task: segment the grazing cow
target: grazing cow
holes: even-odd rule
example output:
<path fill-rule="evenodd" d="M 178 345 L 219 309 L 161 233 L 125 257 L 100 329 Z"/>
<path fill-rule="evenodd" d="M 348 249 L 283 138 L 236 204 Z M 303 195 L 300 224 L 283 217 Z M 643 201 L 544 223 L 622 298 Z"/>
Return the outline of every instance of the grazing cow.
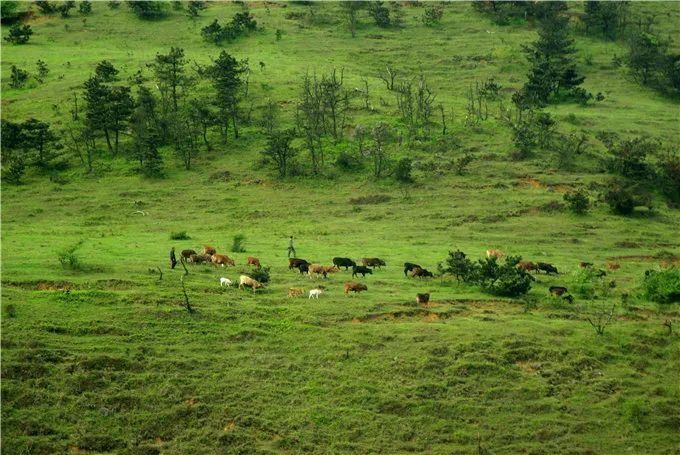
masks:
<path fill-rule="evenodd" d="M 220 286 L 223 287 L 230 287 L 233 283 L 231 280 L 225 277 L 221 277 L 220 280 Z"/>
<path fill-rule="evenodd" d="M 421 266 L 414 263 L 406 262 L 404 264 L 404 274 L 406 278 L 409 271 L 410 272 L 416 268 L 422 268 Z"/>
<path fill-rule="evenodd" d="M 416 296 L 416 300 L 417 304 L 427 304 L 429 301 L 430 294 L 428 293 L 423 293 L 425 294 L 418 293 Z"/>
<path fill-rule="evenodd" d="M 486 253 L 487 258 L 496 257 L 494 258 L 499 259 L 505 256 L 505 254 L 503 251 L 496 249 L 488 249 L 487 248 Z"/>
<path fill-rule="evenodd" d="M 302 264 L 300 264 L 298 268 L 301 275 L 306 273 L 309 274 L 309 265 L 311 264 L 304 263 Z"/>
<path fill-rule="evenodd" d="M 228 265 L 235 266 L 235 263 L 232 259 L 225 255 L 217 254 L 215 254 L 211 256 L 213 264 L 217 264 L 223 266 Z"/>
<path fill-rule="evenodd" d="M 369 266 L 373 268 L 377 266 L 379 268 L 383 267 L 381 266 L 386 266 L 386 264 L 382 259 L 378 258 L 364 258 L 363 257 L 362 262 L 365 267 L 369 267 Z"/>
<path fill-rule="evenodd" d="M 527 272 L 532 271 L 538 271 L 538 267 L 536 263 L 529 261 L 520 261 L 517 265 L 518 268 L 527 271 Z"/>
<path fill-rule="evenodd" d="M 563 295 L 563 299 L 568 302 L 568 303 L 573 304 L 574 300 L 574 297 L 571 295 L 565 295 L 564 297 Z"/>
<path fill-rule="evenodd" d="M 239 278 L 239 289 L 244 289 L 245 286 L 250 287 L 252 288 L 253 292 L 254 294 L 257 288 L 262 288 L 264 284 L 262 284 L 256 280 L 250 277 L 245 275 L 241 275 Z"/>
<path fill-rule="evenodd" d="M 357 274 L 362 274 L 362 277 L 365 277 L 365 274 L 372 274 L 372 269 L 369 268 L 364 266 L 355 266 L 351 269 L 353 270 L 352 277 L 356 277 Z"/>
<path fill-rule="evenodd" d="M 367 290 L 367 286 L 363 284 L 352 282 L 348 282 L 344 284 L 344 295 L 348 295 L 350 291 L 357 293 L 360 293 L 361 291 L 365 291 Z"/>
<path fill-rule="evenodd" d="M 335 273 L 339 271 L 339 269 L 337 266 L 333 265 L 334 266 L 324 266 L 324 269 L 327 274 L 330 273 Z"/>
<path fill-rule="evenodd" d="M 288 296 L 289 298 L 294 297 L 298 297 L 303 295 L 304 293 L 304 289 L 300 288 L 289 288 L 288 291 Z"/>
<path fill-rule="evenodd" d="M 348 267 L 352 267 L 356 266 L 356 262 L 348 258 L 338 257 L 334 257 L 332 261 L 335 266 L 340 267 L 345 267 L 345 270 L 348 270 Z"/>
<path fill-rule="evenodd" d="M 593 266 L 593 263 L 587 262 L 580 262 L 579 265 L 580 268 L 588 268 Z"/>
<path fill-rule="evenodd" d="M 247 265 L 254 265 L 258 268 L 261 268 L 261 265 L 259 260 L 257 257 L 249 256 L 247 258 Z"/>
<path fill-rule="evenodd" d="M 315 298 L 318 299 L 320 294 L 321 295 L 324 291 L 321 289 L 320 289 L 316 288 L 318 289 L 313 289 L 309 291 L 309 299 Z"/>
<path fill-rule="evenodd" d="M 607 262 L 607 264 L 606 265 L 609 270 L 617 270 L 621 268 L 620 264 L 615 262 Z"/>
<path fill-rule="evenodd" d="M 301 264 L 309 264 L 307 260 L 296 258 L 289 258 L 289 270 L 290 270 L 294 268 L 299 268 Z"/>
<path fill-rule="evenodd" d="M 427 277 L 433 277 L 432 273 L 426 269 L 422 268 L 414 268 L 412 272 L 412 277 L 422 277 L 420 278 Z"/>
<path fill-rule="evenodd" d="M 312 274 L 321 275 L 325 278 L 327 277 L 327 273 L 324 266 L 319 264 L 309 264 L 308 267 L 308 273 L 311 279 Z"/>
<path fill-rule="evenodd" d="M 550 295 L 557 296 L 561 296 L 567 293 L 568 291 L 566 287 L 560 286 L 551 286 L 550 285 L 549 290 Z"/>
<path fill-rule="evenodd" d="M 203 254 L 206 255 L 211 256 L 216 254 L 216 249 L 213 247 L 208 245 L 204 245 L 203 250 Z"/>
<path fill-rule="evenodd" d="M 186 249 L 181 251 L 181 257 L 185 259 L 185 260 L 189 260 L 190 259 L 192 255 L 196 255 L 197 254 L 195 250 L 191 249 Z"/>
<path fill-rule="evenodd" d="M 190 258 L 190 262 L 194 264 L 196 264 L 210 262 L 210 257 L 206 255 L 191 254 Z"/>
<path fill-rule="evenodd" d="M 559 274 L 559 273 L 556 267 L 550 264 L 541 262 L 537 262 L 537 270 L 540 271 L 545 271 L 547 275 L 548 274 L 554 273 L 555 274 Z"/>

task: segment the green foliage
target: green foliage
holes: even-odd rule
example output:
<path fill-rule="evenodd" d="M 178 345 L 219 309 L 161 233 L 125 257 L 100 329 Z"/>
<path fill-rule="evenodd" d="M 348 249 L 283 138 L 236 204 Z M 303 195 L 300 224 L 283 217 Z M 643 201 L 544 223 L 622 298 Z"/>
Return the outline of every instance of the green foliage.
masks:
<path fill-rule="evenodd" d="M 248 11 L 244 11 L 235 14 L 230 22 L 222 27 L 217 19 L 207 26 L 201 29 L 201 34 L 205 40 L 218 44 L 225 41 L 229 42 L 240 37 L 247 33 L 256 29 L 257 23 Z"/>
<path fill-rule="evenodd" d="M 388 8 L 384 6 L 384 2 L 380 1 L 371 1 L 368 5 L 368 13 L 373 19 L 376 25 L 383 28 L 388 27 L 393 24 L 390 17 L 390 12 Z"/>
<path fill-rule="evenodd" d="M 438 270 L 440 274 L 449 274 L 455 276 L 458 281 L 470 282 L 473 278 L 473 274 L 475 270 L 475 266 L 469 258 L 467 258 L 465 253 L 459 250 L 454 251 L 449 251 L 448 256 L 443 263 L 438 263 Z"/>
<path fill-rule="evenodd" d="M 187 14 L 191 17 L 198 17 L 200 13 L 200 11 L 204 10 L 207 7 L 204 1 L 191 0 L 188 2 L 187 9 Z"/>
<path fill-rule="evenodd" d="M 658 143 L 645 137 L 640 137 L 629 140 L 623 140 L 616 142 L 609 140 L 606 144 L 611 155 L 606 164 L 609 171 L 631 179 L 637 181 L 647 180 L 651 175 L 651 168 L 647 162 L 647 157 L 658 149 Z"/>
<path fill-rule="evenodd" d="M 590 206 L 590 201 L 586 192 L 582 189 L 573 192 L 565 193 L 563 198 L 572 212 L 581 215 L 585 214 L 588 210 Z"/>
<path fill-rule="evenodd" d="M 581 298 L 588 299 L 593 299 L 597 297 L 598 290 L 602 289 L 604 285 L 603 277 L 599 276 L 601 273 L 592 267 L 587 267 L 585 268 L 580 268 L 572 273 L 571 281 L 569 288 L 571 292 Z"/>
<path fill-rule="evenodd" d="M 238 234 L 234 235 L 232 244 L 231 248 L 231 252 L 234 252 L 241 253 L 246 251 L 245 246 L 245 240 L 246 238 L 244 234 Z"/>
<path fill-rule="evenodd" d="M 461 157 L 457 158 L 453 161 L 453 166 L 455 171 L 457 175 L 463 175 L 467 173 L 469 165 L 475 160 L 474 156 L 470 154 L 466 154 Z"/>
<path fill-rule="evenodd" d="M 511 297 L 517 297 L 527 293 L 531 288 L 531 284 L 534 279 L 529 273 L 524 270 L 516 267 L 522 257 L 516 257 L 508 256 L 502 265 L 499 265 L 495 257 L 479 260 L 477 268 L 473 273 L 474 279 L 484 291 L 495 295 Z"/>
<path fill-rule="evenodd" d="M 237 124 L 239 103 L 242 97 L 242 88 L 244 83 L 243 76 L 248 70 L 247 61 L 238 61 L 232 56 L 223 50 L 217 59 L 213 61 L 213 65 L 206 69 L 206 74 L 211 81 L 216 93 L 216 98 L 215 103 L 220 112 L 223 123 L 225 138 L 229 127 L 229 123 L 231 122 L 234 132 L 235 139 L 239 137 Z"/>
<path fill-rule="evenodd" d="M 645 298 L 655 302 L 664 304 L 680 302 L 680 268 L 672 267 L 662 271 L 651 271 L 647 272 L 643 282 L 643 286 Z"/>
<path fill-rule="evenodd" d="M 25 162 L 23 157 L 17 154 L 8 155 L 7 153 L 4 153 L 3 160 L 4 163 L 7 164 L 6 169 L 3 174 L 3 180 L 12 184 L 18 185 L 22 183 L 22 179 L 25 172 Z"/>
<path fill-rule="evenodd" d="M 630 6 L 629 2 L 623 1 L 586 1 L 584 7 L 584 15 L 582 19 L 585 25 L 587 34 L 599 35 L 611 40 L 615 40 L 624 33 L 628 22 Z"/>
<path fill-rule="evenodd" d="M 255 268 L 245 274 L 248 276 L 263 284 L 270 283 L 270 267 L 258 267 L 260 268 Z"/>
<path fill-rule="evenodd" d="M 656 176 L 659 187 L 668 200 L 671 206 L 676 207 L 680 206 L 680 154 L 669 149 L 661 155 L 656 166 Z"/>
<path fill-rule="evenodd" d="M 110 9 L 118 9 L 120 5 L 120 0 L 110 0 L 107 4 Z"/>
<path fill-rule="evenodd" d="M 92 2 L 87 0 L 82 0 L 79 5 L 79 13 L 83 15 L 89 15 L 92 11 Z"/>
<path fill-rule="evenodd" d="M 394 178 L 398 181 L 404 183 L 412 183 L 414 180 L 411 174 L 413 161 L 412 159 L 404 157 L 398 160 L 395 167 L 394 172 Z"/>
<path fill-rule="evenodd" d="M 54 4 L 49 2 L 50 1 L 42 0 L 38 0 L 34 2 L 38 9 L 42 14 L 47 15 L 53 14 L 57 9 L 57 8 Z"/>
<path fill-rule="evenodd" d="M 191 238 L 187 233 L 186 231 L 181 231 L 177 232 L 171 233 L 170 238 L 172 240 L 188 240 Z"/>
<path fill-rule="evenodd" d="M 288 129 L 283 131 L 274 130 L 267 138 L 267 148 L 261 152 L 265 159 L 271 162 L 277 170 L 280 178 L 285 178 L 289 173 L 293 164 L 293 161 L 298 152 L 296 148 L 292 147 L 291 143 L 295 136 L 295 129 Z"/>
<path fill-rule="evenodd" d="M 167 13 L 167 8 L 166 10 L 167 3 L 158 1 L 146 0 L 135 0 L 126 2 L 128 6 L 137 17 L 146 20 L 154 20 L 163 18 Z"/>
<path fill-rule="evenodd" d="M 620 179 L 614 179 L 609 182 L 604 197 L 604 199 L 614 213 L 621 215 L 628 215 L 632 214 L 635 208 L 639 206 L 651 206 L 651 198 L 649 192 L 640 185 L 633 182 L 627 181 Z"/>
<path fill-rule="evenodd" d="M 25 83 L 29 80 L 29 73 L 26 71 L 13 65 L 11 67 L 10 83 L 9 84 L 11 88 L 19 89 L 24 87 Z"/>
<path fill-rule="evenodd" d="M 15 44 L 25 44 L 29 41 L 30 37 L 33 33 L 30 25 L 25 25 L 17 23 L 12 26 L 8 34 L 4 39 L 10 43 Z"/>
<path fill-rule="evenodd" d="M 37 74 L 36 79 L 41 83 L 43 83 L 45 78 L 49 73 L 49 69 L 46 63 L 43 61 L 39 59 L 36 63 L 37 70 Z"/>
<path fill-rule="evenodd" d="M 6 318 L 15 318 L 17 314 L 16 307 L 14 304 L 8 304 L 4 306 Z"/>
<path fill-rule="evenodd" d="M 432 27 L 440 24 L 444 12 L 442 4 L 427 4 L 425 8 L 422 18 L 423 24 L 429 27 Z"/>
<path fill-rule="evenodd" d="M 57 258 L 61 265 L 63 269 L 76 270 L 80 270 L 84 267 L 77 253 L 77 251 L 85 241 L 81 240 L 71 245 L 57 252 Z"/>
<path fill-rule="evenodd" d="M 104 82 L 112 82 L 115 80 L 118 73 L 119 72 L 109 60 L 103 60 L 98 63 L 95 69 L 95 74 Z"/>
<path fill-rule="evenodd" d="M 344 151 L 339 153 L 335 161 L 335 165 L 340 169 L 347 172 L 355 172 L 361 170 L 363 167 L 363 163 L 358 157 L 351 153 Z"/>
<path fill-rule="evenodd" d="M 61 17 L 64 18 L 68 18 L 70 15 L 70 10 L 74 8 L 75 8 L 76 2 L 73 0 L 69 0 L 62 3 L 62 4 L 57 7 L 57 11 L 59 11 Z"/>
<path fill-rule="evenodd" d="M 0 3 L 0 19 L 3 24 L 13 22 L 18 18 L 18 14 L 17 10 L 20 2 L 16 1 L 9 0 L 5 0 Z"/>

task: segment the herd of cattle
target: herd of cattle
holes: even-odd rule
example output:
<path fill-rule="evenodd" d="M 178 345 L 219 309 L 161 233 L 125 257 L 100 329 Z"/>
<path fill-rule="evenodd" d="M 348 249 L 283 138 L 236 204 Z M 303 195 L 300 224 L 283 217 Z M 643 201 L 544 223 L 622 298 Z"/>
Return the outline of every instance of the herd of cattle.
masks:
<path fill-rule="evenodd" d="M 378 258 L 363 258 L 360 265 L 350 258 L 342 257 L 334 257 L 332 261 L 333 265 L 326 265 L 311 263 L 304 259 L 298 258 L 288 258 L 288 270 L 297 269 L 300 274 L 325 278 L 330 274 L 339 272 L 342 267 L 347 272 L 351 267 L 353 279 L 360 275 L 364 278 L 368 274 L 373 274 L 376 267 L 380 269 L 386 265 L 385 260 Z M 194 264 L 211 264 L 223 266 L 235 266 L 235 261 L 226 255 L 217 253 L 215 248 L 205 245 L 200 254 L 191 249 L 186 249 L 181 252 L 181 259 L 187 263 Z M 543 262 L 521 261 L 516 266 L 528 272 L 544 272 L 549 275 L 560 274 L 554 265 Z M 406 262 L 404 266 L 404 277 L 422 278 L 433 277 L 433 273 L 416 263 Z M 263 289 L 264 285 L 249 275 L 240 275 L 238 283 L 239 289 L 250 288 L 255 292 L 259 287 Z M 549 286 L 550 295 L 561 297 L 572 303 L 573 299 L 565 286 Z M 359 293 L 368 289 L 365 284 L 353 282 L 346 282 L 343 289 L 346 296 L 351 292 Z M 490 249 L 485 252 L 488 258 L 494 257 L 498 260 L 506 255 L 502 250 Z M 309 299 L 318 298 L 325 290 L 325 286 L 318 286 L 309 291 Z M 298 297 L 304 295 L 304 288 L 288 288 L 288 297 Z M 247 256 L 247 266 L 262 267 L 259 258 L 252 256 Z M 428 303 L 430 294 L 419 294 L 415 297 L 418 303 Z M 230 286 L 235 283 L 223 276 L 220 280 L 220 286 Z M 606 267 L 613 270 L 620 268 L 620 264 L 608 262 Z M 592 263 L 581 262 L 578 267 L 585 268 L 593 267 Z M 595 275 L 599 277 L 606 275 L 605 270 L 596 270 Z"/>

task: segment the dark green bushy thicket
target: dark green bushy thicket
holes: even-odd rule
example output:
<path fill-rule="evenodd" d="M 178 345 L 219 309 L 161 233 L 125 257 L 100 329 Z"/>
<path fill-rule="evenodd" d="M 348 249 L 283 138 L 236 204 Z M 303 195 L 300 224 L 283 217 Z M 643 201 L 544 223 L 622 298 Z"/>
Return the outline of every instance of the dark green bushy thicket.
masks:
<path fill-rule="evenodd" d="M 665 304 L 677 302 L 680 302 L 680 268 L 674 267 L 663 271 L 651 271 L 647 273 L 643 283 L 644 292 L 646 298 L 652 301 Z"/>

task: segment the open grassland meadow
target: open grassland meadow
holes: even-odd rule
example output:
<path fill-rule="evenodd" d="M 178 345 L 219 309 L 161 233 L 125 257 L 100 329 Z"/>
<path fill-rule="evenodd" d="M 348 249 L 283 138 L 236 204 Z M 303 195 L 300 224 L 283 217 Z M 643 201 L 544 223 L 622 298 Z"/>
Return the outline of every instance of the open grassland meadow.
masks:
<path fill-rule="evenodd" d="M 110 453 L 126 454 L 680 454 L 680 2 L 246 2 L 2 1 L 2 413 L 2 454 Z"/>

